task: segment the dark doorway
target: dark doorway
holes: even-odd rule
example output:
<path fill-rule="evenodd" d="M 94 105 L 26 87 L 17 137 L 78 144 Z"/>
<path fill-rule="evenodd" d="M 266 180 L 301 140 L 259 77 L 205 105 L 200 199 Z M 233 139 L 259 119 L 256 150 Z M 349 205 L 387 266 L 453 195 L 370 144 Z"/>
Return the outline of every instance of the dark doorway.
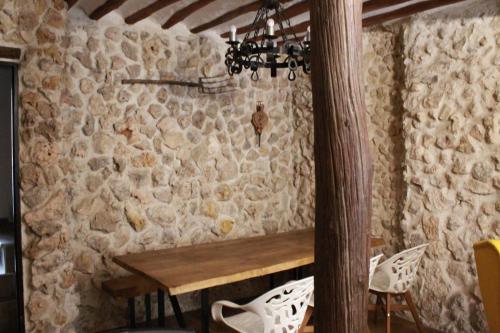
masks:
<path fill-rule="evenodd" d="M 21 241 L 18 177 L 18 161 L 17 80 L 17 64 L 0 63 L 0 332 L 24 332 L 24 322 L 22 282 L 22 264 Z"/>

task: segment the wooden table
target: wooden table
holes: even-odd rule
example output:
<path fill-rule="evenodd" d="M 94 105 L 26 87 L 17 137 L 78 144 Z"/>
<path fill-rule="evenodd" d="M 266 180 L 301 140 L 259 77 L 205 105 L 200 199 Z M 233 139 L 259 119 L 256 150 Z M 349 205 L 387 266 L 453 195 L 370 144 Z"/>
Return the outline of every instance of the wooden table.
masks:
<path fill-rule="evenodd" d="M 205 244 L 146 252 L 115 257 L 113 261 L 130 272 L 144 276 L 155 281 L 168 292 L 177 318 L 183 322 L 177 300 L 175 296 L 186 293 L 201 290 L 203 333 L 208 332 L 209 313 L 208 294 L 208 288 L 245 280 L 302 267 L 314 263 L 314 229 L 308 229 L 273 235 L 263 236 Z M 380 246 L 384 244 L 382 239 L 372 238 L 372 247 Z"/>

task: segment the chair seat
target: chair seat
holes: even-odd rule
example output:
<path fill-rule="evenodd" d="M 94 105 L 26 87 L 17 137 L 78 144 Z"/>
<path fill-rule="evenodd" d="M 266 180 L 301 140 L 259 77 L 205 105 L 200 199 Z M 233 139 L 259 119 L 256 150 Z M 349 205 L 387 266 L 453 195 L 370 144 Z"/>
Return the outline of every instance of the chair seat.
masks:
<path fill-rule="evenodd" d="M 264 332 L 264 325 L 262 321 L 259 316 L 251 312 L 244 312 L 239 314 L 227 317 L 225 319 L 228 325 L 239 332 L 246 333 L 260 333 Z"/>
<path fill-rule="evenodd" d="M 390 287 L 390 279 L 385 272 L 376 271 L 373 277 L 370 285 L 370 289 L 375 291 L 382 292 L 388 292 L 393 290 Z"/>

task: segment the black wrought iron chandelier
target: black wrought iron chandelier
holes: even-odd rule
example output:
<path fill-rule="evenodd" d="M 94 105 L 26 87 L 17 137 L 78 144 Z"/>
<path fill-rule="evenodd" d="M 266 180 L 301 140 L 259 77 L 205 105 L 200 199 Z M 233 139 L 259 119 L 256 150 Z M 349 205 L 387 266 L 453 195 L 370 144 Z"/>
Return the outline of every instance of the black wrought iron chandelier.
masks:
<path fill-rule="evenodd" d="M 278 68 L 289 70 L 288 79 L 293 82 L 297 76 L 296 71 L 301 67 L 306 74 L 310 73 L 311 66 L 310 59 L 310 29 L 308 28 L 306 35 L 303 40 L 298 38 L 291 25 L 290 20 L 285 18 L 284 10 L 279 1 L 280 0 L 263 0 L 263 5 L 258 11 L 255 19 L 252 25 L 252 30 L 246 33 L 242 42 L 238 41 L 237 36 L 237 30 L 235 26 L 231 26 L 228 44 L 230 45 L 226 53 L 225 60 L 229 75 L 239 74 L 245 69 L 252 70 L 251 79 L 257 82 L 260 78 L 259 73 L 260 68 L 270 69 L 271 73 L 271 77 L 276 77 Z M 278 33 L 274 32 L 277 24 L 279 28 Z"/>

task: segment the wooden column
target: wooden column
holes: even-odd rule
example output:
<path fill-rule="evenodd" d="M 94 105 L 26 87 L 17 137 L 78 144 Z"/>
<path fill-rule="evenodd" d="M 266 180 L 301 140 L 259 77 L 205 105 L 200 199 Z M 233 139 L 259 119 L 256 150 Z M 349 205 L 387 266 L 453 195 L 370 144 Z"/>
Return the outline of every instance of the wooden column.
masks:
<path fill-rule="evenodd" d="M 312 52 L 312 79 L 315 135 L 316 195 L 315 304 L 315 331 L 321 333 L 367 333 L 368 264 L 371 209 L 371 193 L 372 165 L 367 131 L 363 88 L 362 55 L 362 0 L 312 0 L 311 6 Z"/>

